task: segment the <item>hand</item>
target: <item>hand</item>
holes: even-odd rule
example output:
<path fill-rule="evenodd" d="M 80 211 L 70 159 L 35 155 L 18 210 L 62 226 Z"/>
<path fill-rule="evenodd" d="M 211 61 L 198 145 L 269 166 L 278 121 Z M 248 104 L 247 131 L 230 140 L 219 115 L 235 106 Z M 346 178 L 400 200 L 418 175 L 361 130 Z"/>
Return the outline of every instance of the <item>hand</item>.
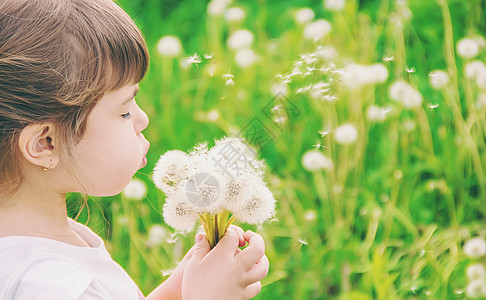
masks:
<path fill-rule="evenodd" d="M 197 247 L 196 243 L 187 253 L 172 273 L 169 278 L 164 281 L 163 286 L 164 286 L 163 293 L 167 298 L 181 300 L 182 298 L 182 280 L 184 275 L 184 271 L 187 263 L 191 258 L 193 254 Z M 245 235 L 244 231 L 239 227 L 234 225 L 230 225 L 230 228 L 234 230 L 237 233 L 239 242 L 238 247 L 242 247 L 245 246 L 246 242 L 244 235 Z M 201 238 L 205 234 L 199 233 L 195 236 L 197 240 L 201 234 Z M 239 248 L 237 251 L 241 251 Z"/>
<path fill-rule="evenodd" d="M 265 248 L 264 242 L 261 236 L 250 231 L 243 234 L 244 241 L 243 246 L 247 241 L 250 245 L 242 251 L 238 248 L 241 244 L 241 240 L 238 238 L 237 229 L 230 227 L 226 234 L 211 251 L 207 238 L 203 235 L 198 235 L 199 240 L 196 245 L 191 257 L 186 264 L 182 281 L 182 295 L 185 300 L 234 300 L 251 299 L 257 295 L 261 289 L 261 285 L 260 281 L 267 275 L 269 266 L 268 260 L 264 254 Z"/>

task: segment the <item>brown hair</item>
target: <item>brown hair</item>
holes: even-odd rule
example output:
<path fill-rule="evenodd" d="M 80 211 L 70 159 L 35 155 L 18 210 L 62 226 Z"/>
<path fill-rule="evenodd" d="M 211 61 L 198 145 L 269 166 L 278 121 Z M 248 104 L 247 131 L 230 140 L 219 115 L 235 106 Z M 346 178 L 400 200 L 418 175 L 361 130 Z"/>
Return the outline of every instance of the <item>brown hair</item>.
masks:
<path fill-rule="evenodd" d="M 129 15 L 111 0 L 1 0 L 0 5 L 0 198 L 15 190 L 23 182 L 22 171 L 17 157 L 18 137 L 23 128 L 30 124 L 45 122 L 53 122 L 58 128 L 67 153 L 81 138 L 84 132 L 88 114 L 103 94 L 117 89 L 125 85 L 138 83 L 145 75 L 148 65 L 148 51 L 143 36 Z"/>

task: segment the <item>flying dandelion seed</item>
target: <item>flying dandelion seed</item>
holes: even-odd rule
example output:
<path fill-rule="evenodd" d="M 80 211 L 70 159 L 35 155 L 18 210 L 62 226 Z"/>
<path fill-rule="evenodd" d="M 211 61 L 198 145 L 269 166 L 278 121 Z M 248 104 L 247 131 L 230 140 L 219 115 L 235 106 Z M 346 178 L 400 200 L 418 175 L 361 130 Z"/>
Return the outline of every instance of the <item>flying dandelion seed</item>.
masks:
<path fill-rule="evenodd" d="M 215 55 L 211 54 L 205 54 L 204 57 L 205 59 L 213 61 L 213 56 Z"/>
<path fill-rule="evenodd" d="M 229 86 L 233 86 L 234 84 L 234 82 L 232 78 L 228 78 L 230 79 L 227 79 L 226 83 L 224 84 L 229 87 Z"/>
<path fill-rule="evenodd" d="M 416 71 L 415 67 L 411 67 L 413 68 L 406 68 L 406 72 L 409 73 L 415 73 Z"/>
<path fill-rule="evenodd" d="M 189 64 L 196 64 L 196 66 L 198 66 L 197 64 L 202 62 L 201 58 L 200 57 L 197 53 L 196 54 L 195 52 L 193 56 L 189 56 L 186 58 L 186 62 Z"/>
<path fill-rule="evenodd" d="M 394 59 L 394 56 L 389 57 L 385 56 L 383 58 L 384 63 L 385 62 L 389 62 L 394 61 L 395 57 Z"/>
<path fill-rule="evenodd" d="M 428 107 L 428 108 L 432 110 L 433 110 L 438 107 L 439 107 L 439 104 L 431 104 L 426 106 Z"/>
<path fill-rule="evenodd" d="M 323 145 L 319 143 L 316 144 L 312 146 L 317 150 L 323 147 Z"/>
<path fill-rule="evenodd" d="M 323 130 L 318 132 L 321 136 L 322 137 L 328 136 L 327 135 L 331 132 L 329 131 Z"/>

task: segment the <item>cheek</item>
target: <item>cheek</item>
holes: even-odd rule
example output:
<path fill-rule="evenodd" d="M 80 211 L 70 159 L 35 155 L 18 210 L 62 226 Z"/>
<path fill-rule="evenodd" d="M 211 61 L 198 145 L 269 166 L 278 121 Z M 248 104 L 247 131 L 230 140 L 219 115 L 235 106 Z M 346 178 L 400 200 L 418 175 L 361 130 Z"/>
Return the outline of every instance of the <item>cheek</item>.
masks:
<path fill-rule="evenodd" d="M 103 196 L 117 194 L 129 183 L 132 177 L 139 168 L 143 155 L 140 144 L 135 135 L 126 135 L 115 134 L 101 136 L 88 140 L 84 141 L 79 145 L 77 153 L 78 153 L 79 175 L 84 174 L 82 182 L 91 188 L 87 188 L 91 195 Z"/>

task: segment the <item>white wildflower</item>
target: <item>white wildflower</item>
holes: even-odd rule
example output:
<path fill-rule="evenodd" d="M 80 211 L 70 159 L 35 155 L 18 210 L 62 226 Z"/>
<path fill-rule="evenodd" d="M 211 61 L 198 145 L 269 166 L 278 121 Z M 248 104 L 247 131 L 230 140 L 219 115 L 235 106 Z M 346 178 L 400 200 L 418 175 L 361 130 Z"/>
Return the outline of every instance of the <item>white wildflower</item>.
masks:
<path fill-rule="evenodd" d="M 254 186 L 249 192 L 242 195 L 241 201 L 243 204 L 239 210 L 233 212 L 235 217 L 239 220 L 249 224 L 261 224 L 274 215 L 275 209 L 275 199 L 271 191 L 264 184 L 260 184 Z"/>
<path fill-rule="evenodd" d="M 224 12 L 225 19 L 229 22 L 238 22 L 243 20 L 244 19 L 246 15 L 245 10 L 240 7 L 231 7 Z"/>
<path fill-rule="evenodd" d="M 464 249 L 463 247 L 464 252 L 468 257 L 473 258 L 478 258 L 484 256 L 486 253 L 486 242 L 483 238 L 478 237 L 468 240 L 464 245 Z"/>
<path fill-rule="evenodd" d="M 433 70 L 429 75 L 429 80 L 432 87 L 437 90 L 444 88 L 449 82 L 449 78 L 448 74 L 444 71 L 440 70 Z"/>
<path fill-rule="evenodd" d="M 249 49 L 240 49 L 236 52 L 235 56 L 235 60 L 237 65 L 245 69 L 250 67 L 256 63 L 258 59 L 258 57 L 253 50 Z"/>
<path fill-rule="evenodd" d="M 311 209 L 304 211 L 304 220 L 308 222 L 311 222 L 316 220 L 317 218 L 317 214 L 315 210 Z"/>
<path fill-rule="evenodd" d="M 169 236 L 168 232 L 166 228 L 158 224 L 154 224 L 149 228 L 148 235 L 148 239 L 146 243 L 148 247 L 152 247 L 155 246 L 162 244 L 167 238 Z"/>
<path fill-rule="evenodd" d="M 476 105 L 478 109 L 486 109 L 486 93 L 481 93 L 480 95 L 479 93 L 476 103 Z"/>
<path fill-rule="evenodd" d="M 321 151 L 315 150 L 310 150 L 305 153 L 302 158 L 302 164 L 305 169 L 310 172 L 322 170 L 326 170 L 330 171 L 334 168 L 334 164 L 332 160 L 324 155 Z"/>
<path fill-rule="evenodd" d="M 144 199 L 147 193 L 147 189 L 146 184 L 142 181 L 138 179 L 134 178 L 125 188 L 122 193 L 126 198 L 136 200 L 140 200 Z"/>
<path fill-rule="evenodd" d="M 342 72 L 342 83 L 350 89 L 354 89 L 359 88 L 365 85 L 375 84 L 384 82 L 388 77 L 388 70 L 384 65 L 380 64 L 375 64 L 367 66 L 352 63 L 347 65 Z"/>
<path fill-rule="evenodd" d="M 230 0 L 213 0 L 208 3 L 207 10 L 208 15 L 213 16 L 218 16 L 223 15 L 227 7 L 231 2 Z"/>
<path fill-rule="evenodd" d="M 189 164 L 188 162 L 189 158 L 187 154 L 181 151 L 177 150 L 173 150 L 167 152 L 159 158 L 154 169 L 153 178 L 154 184 L 165 193 L 169 194 L 174 191 L 177 185 L 182 181 L 188 179 L 189 175 Z"/>
<path fill-rule="evenodd" d="M 486 75 L 486 66 L 483 62 L 478 60 L 474 60 L 466 64 L 464 68 L 464 73 L 467 78 L 475 80 L 479 77 L 484 75 L 485 73 Z"/>
<path fill-rule="evenodd" d="M 472 281 L 467 285 L 466 290 L 466 295 L 471 298 L 480 298 L 486 296 L 486 283 L 484 278 L 480 278 L 482 279 L 477 279 Z"/>
<path fill-rule="evenodd" d="M 402 103 L 405 108 L 413 108 L 417 107 L 421 105 L 423 99 L 421 94 L 415 89 L 409 85 L 409 84 L 402 80 L 398 80 L 391 85 L 389 90 L 390 98 L 398 102 Z"/>
<path fill-rule="evenodd" d="M 332 27 L 331 23 L 329 21 L 322 19 L 320 19 L 308 24 L 304 29 L 304 36 L 306 39 L 315 40 L 320 40 L 330 32 Z"/>
<path fill-rule="evenodd" d="M 469 280 L 482 279 L 484 280 L 486 276 L 486 272 L 484 266 L 480 263 L 474 263 L 476 264 L 469 265 L 466 270 L 466 274 Z"/>
<path fill-rule="evenodd" d="M 248 30 L 244 29 L 242 29 L 235 32 L 228 38 L 227 43 L 228 47 L 231 49 L 236 50 L 245 48 L 249 48 L 252 44 L 254 40 L 254 38 L 253 33 Z"/>
<path fill-rule="evenodd" d="M 345 0 L 324 0 L 324 7 L 329 10 L 336 11 L 338 11 L 343 10 L 343 9 L 345 5 Z"/>
<path fill-rule="evenodd" d="M 307 8 L 302 8 L 297 11 L 294 15 L 294 20 L 299 24 L 306 24 L 313 20 L 315 18 L 315 14 L 313 10 L 309 8 L 305 7 Z"/>
<path fill-rule="evenodd" d="M 349 123 L 348 123 L 341 125 L 335 129 L 334 133 L 334 137 L 335 137 L 337 143 L 345 145 L 346 144 L 351 144 L 355 142 L 357 140 L 358 136 L 358 132 L 355 126 Z"/>
<path fill-rule="evenodd" d="M 476 40 L 471 38 L 464 38 L 460 40 L 459 40 L 456 47 L 457 52 L 459 56 L 469 59 L 477 56 L 480 48 Z"/>
<path fill-rule="evenodd" d="M 382 122 L 386 119 L 386 115 L 389 110 L 375 105 L 370 105 L 372 106 L 368 107 L 366 115 L 367 115 L 367 119 L 371 122 Z"/>
<path fill-rule="evenodd" d="M 288 86 L 285 84 L 276 83 L 271 86 L 271 92 L 273 96 L 277 96 L 281 95 L 283 96 L 287 96 L 289 91 Z"/>
<path fill-rule="evenodd" d="M 174 57 L 179 56 L 182 50 L 182 46 L 180 41 L 178 37 L 168 35 L 170 36 L 165 36 L 160 39 L 157 44 L 157 51 L 160 55 L 170 57 Z"/>

